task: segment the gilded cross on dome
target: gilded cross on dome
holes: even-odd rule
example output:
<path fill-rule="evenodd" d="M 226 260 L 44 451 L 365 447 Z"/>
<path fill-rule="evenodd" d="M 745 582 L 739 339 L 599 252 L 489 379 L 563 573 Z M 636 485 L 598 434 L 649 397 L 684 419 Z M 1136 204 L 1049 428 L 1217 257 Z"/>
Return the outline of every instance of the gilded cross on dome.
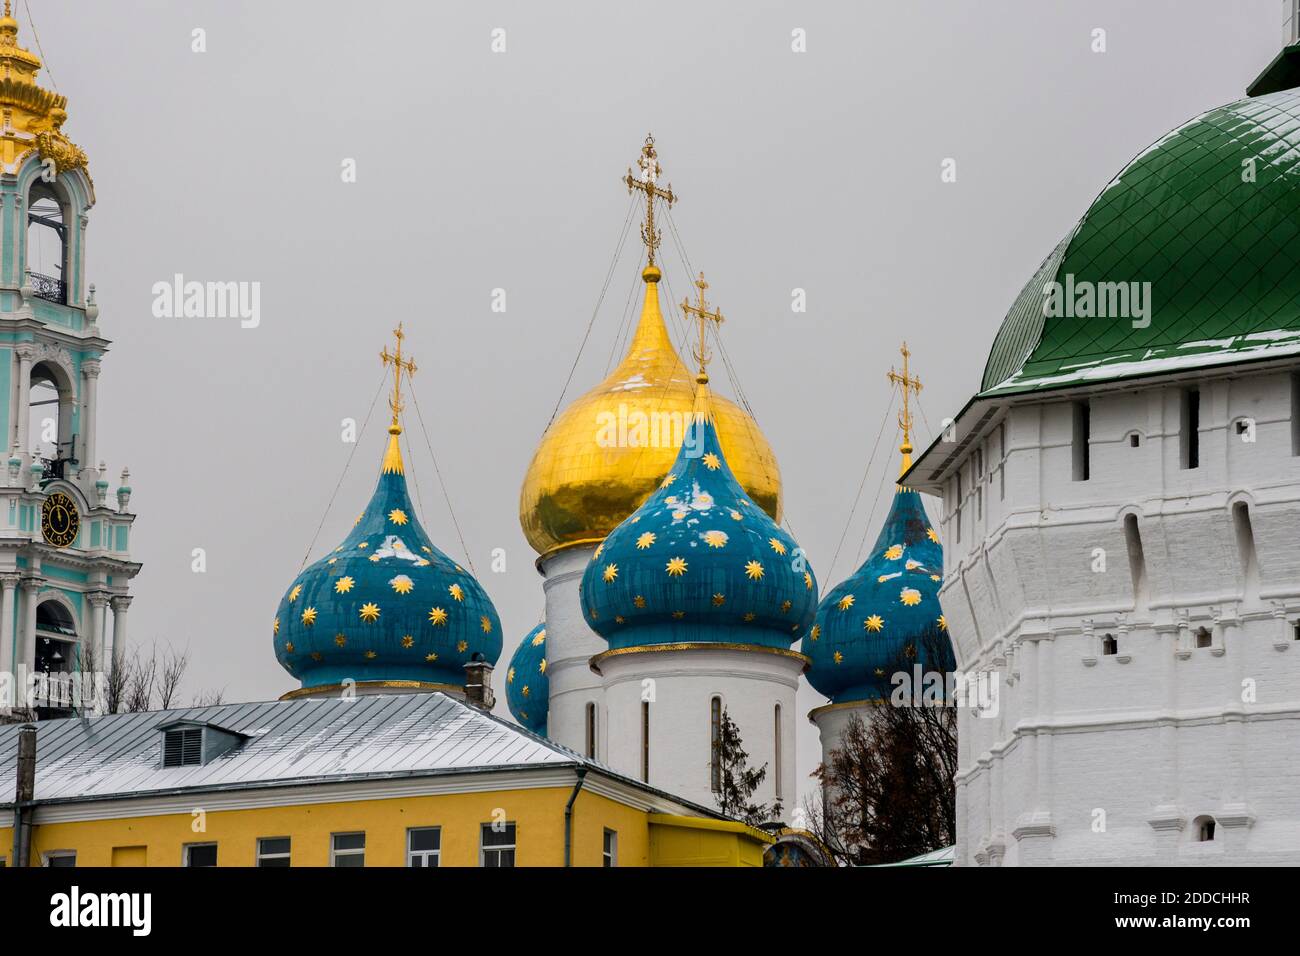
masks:
<path fill-rule="evenodd" d="M 417 369 L 415 362 L 409 358 L 404 359 L 402 355 L 402 343 L 404 336 L 403 326 L 401 322 L 393 332 L 396 340 L 395 353 L 390 353 L 386 346 L 380 353 L 382 363 L 386 367 L 391 364 L 394 368 L 394 377 L 393 396 L 389 402 L 393 414 L 392 425 L 399 426 L 399 415 L 403 407 L 401 399 L 401 379 L 403 371 L 407 372 L 408 377 L 413 376 Z"/>
<path fill-rule="evenodd" d="M 919 378 L 910 375 L 909 370 L 910 351 L 905 340 L 901 348 L 903 363 L 903 369 L 900 375 L 892 366 L 888 376 L 891 383 L 902 388 L 903 407 L 899 414 L 899 423 L 904 435 L 899 449 L 903 456 L 903 461 L 900 476 L 910 468 L 913 448 L 910 438 L 913 422 L 910 405 L 911 396 L 920 392 L 923 386 Z"/>
<path fill-rule="evenodd" d="M 697 289 L 697 305 L 692 305 L 685 298 L 680 306 L 684 312 L 697 318 L 699 331 L 699 340 L 695 356 L 699 363 L 699 371 L 697 379 L 701 384 L 707 383 L 708 379 L 706 369 L 710 356 L 706 346 L 707 323 L 711 321 L 720 326 L 724 319 L 720 310 L 711 310 L 705 298 L 705 292 L 709 286 L 702 271 L 694 284 Z"/>
<path fill-rule="evenodd" d="M 661 236 L 654 223 L 654 204 L 656 199 L 663 199 L 669 207 L 676 201 L 677 197 L 671 189 L 671 183 L 665 190 L 657 186 L 657 181 L 662 172 L 655 149 L 653 136 L 648 134 L 637 162 L 640 172 L 640 176 L 635 176 L 630 167 L 624 179 L 629 191 L 640 190 L 646 195 L 646 216 L 641 231 L 642 239 L 648 250 L 648 266 L 655 266 L 655 253 L 660 244 Z"/>

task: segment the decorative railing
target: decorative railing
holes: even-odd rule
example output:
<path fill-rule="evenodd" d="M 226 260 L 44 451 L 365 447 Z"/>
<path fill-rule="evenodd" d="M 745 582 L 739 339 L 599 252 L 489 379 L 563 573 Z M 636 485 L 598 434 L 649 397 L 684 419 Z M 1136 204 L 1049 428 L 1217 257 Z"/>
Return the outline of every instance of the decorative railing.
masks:
<path fill-rule="evenodd" d="M 28 275 L 35 297 L 62 304 L 66 304 L 66 283 L 60 279 L 35 272 L 29 270 Z"/>

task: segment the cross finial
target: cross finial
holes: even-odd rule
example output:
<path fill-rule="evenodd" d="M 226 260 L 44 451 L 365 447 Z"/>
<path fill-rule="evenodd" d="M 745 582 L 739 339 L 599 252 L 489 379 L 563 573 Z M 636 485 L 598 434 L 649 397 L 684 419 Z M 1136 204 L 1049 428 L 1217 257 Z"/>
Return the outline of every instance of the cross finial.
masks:
<path fill-rule="evenodd" d="M 710 320 L 718 326 L 725 320 L 720 310 L 711 310 L 704 294 L 709 286 L 702 271 L 694 284 L 697 289 L 697 304 L 693 305 L 685 298 L 680 306 L 688 316 L 693 315 L 698 319 L 699 335 L 698 347 L 695 356 L 699 362 L 699 369 L 697 380 L 700 384 L 705 384 L 708 380 L 706 369 L 710 356 L 706 346 L 706 334 L 707 324 Z"/>
<path fill-rule="evenodd" d="M 403 372 L 412 377 L 417 370 L 415 362 L 408 357 L 404 359 L 402 353 L 402 343 L 404 336 L 403 326 L 400 322 L 398 327 L 393 331 L 396 341 L 395 353 L 390 353 L 386 346 L 380 354 L 381 361 L 385 367 L 393 365 L 394 375 L 393 395 L 389 402 L 392 413 L 392 422 L 389 433 L 395 434 L 400 433 L 399 415 L 403 407 L 401 395 L 401 380 Z"/>
<path fill-rule="evenodd" d="M 656 251 L 660 244 L 660 232 L 654 225 L 654 205 L 656 198 L 664 200 L 669 207 L 678 199 L 671 189 L 671 184 L 665 189 L 658 187 L 657 182 L 662 170 L 657 158 L 653 136 L 648 133 L 637 162 L 641 175 L 634 175 L 630 166 L 624 179 L 629 191 L 640 190 L 645 193 L 646 213 L 641 232 L 642 239 L 647 248 L 649 267 L 654 267 Z"/>
<path fill-rule="evenodd" d="M 900 375 L 892 366 L 888 376 L 891 383 L 901 388 L 903 397 L 903 407 L 899 414 L 899 423 L 903 433 L 903 438 L 900 448 L 903 458 L 901 474 L 905 473 L 911 466 L 911 455 L 913 448 L 911 441 L 913 422 L 910 404 L 912 395 L 920 392 L 923 386 L 919 378 L 910 375 L 909 368 L 910 351 L 905 340 L 900 349 L 903 361 L 903 369 Z"/>

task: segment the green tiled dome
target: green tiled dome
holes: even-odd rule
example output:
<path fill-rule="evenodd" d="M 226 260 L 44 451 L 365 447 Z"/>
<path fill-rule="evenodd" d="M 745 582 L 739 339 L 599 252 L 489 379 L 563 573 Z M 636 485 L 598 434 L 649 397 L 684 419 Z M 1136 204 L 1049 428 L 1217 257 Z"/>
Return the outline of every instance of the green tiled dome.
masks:
<path fill-rule="evenodd" d="M 1300 353 L 1300 269 L 1296 268 L 1300 214 L 1300 90 L 1289 90 L 1239 101 L 1210 111 L 1173 130 L 1131 162 L 1100 194 L 1069 236 L 1050 254 L 1013 304 L 993 344 L 982 382 L 983 395 L 1024 392 Z M 1045 315 L 1045 284 L 1069 282 L 1079 289 L 1082 283 L 1150 283 L 1149 325 L 1131 316 Z"/>

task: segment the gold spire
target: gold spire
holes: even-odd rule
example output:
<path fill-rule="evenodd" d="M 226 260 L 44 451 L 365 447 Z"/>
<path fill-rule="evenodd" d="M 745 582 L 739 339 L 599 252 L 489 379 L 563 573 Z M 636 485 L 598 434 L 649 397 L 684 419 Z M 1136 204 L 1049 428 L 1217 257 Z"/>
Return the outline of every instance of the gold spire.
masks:
<path fill-rule="evenodd" d="M 909 364 L 910 352 L 904 340 L 901 349 L 903 368 L 901 375 L 891 367 L 888 377 L 891 383 L 901 387 L 903 399 L 903 407 L 899 414 L 899 423 L 903 433 L 903 438 L 899 449 L 902 454 L 902 462 L 900 470 L 900 477 L 910 469 L 912 462 L 911 455 L 914 449 L 911 443 L 911 436 L 913 421 L 910 406 L 910 400 L 913 393 L 919 394 L 923 386 L 919 378 L 909 375 Z"/>
<path fill-rule="evenodd" d="M 395 353 L 390 353 L 385 345 L 380 354 L 381 361 L 385 368 L 391 364 L 394 368 L 393 394 L 389 401 L 393 416 L 388 431 L 390 435 L 388 446 L 383 460 L 382 473 L 405 474 L 400 451 L 398 437 L 402 431 L 399 419 L 403 406 L 401 394 L 401 378 L 404 370 L 410 378 L 417 370 L 415 363 L 411 358 L 402 359 L 402 342 L 404 338 L 403 326 L 400 322 L 394 333 L 396 341 Z"/>
<path fill-rule="evenodd" d="M 634 176 L 630 166 L 624 180 L 628 187 L 630 193 L 634 190 L 640 190 L 645 193 L 646 209 L 646 216 L 641 229 L 642 239 L 647 248 L 648 256 L 647 271 L 655 268 L 655 253 L 660 244 L 660 233 L 654 222 L 654 204 L 656 198 L 663 199 L 669 207 L 676 201 L 677 197 L 671 189 L 671 184 L 665 189 L 658 187 L 657 181 L 662 172 L 655 149 L 653 136 L 648 134 L 637 162 L 640 172 L 640 177 Z"/>
<path fill-rule="evenodd" d="M 65 96 L 41 87 L 36 83 L 36 76 L 42 65 L 41 59 L 18 44 L 18 22 L 13 18 L 11 2 L 4 2 L 4 15 L 0 19 L 0 168 L 9 173 L 15 173 L 23 157 L 34 149 L 41 157 L 51 159 L 58 174 L 75 169 L 86 169 L 87 155 L 66 137 L 61 128 L 67 117 Z"/>
<path fill-rule="evenodd" d="M 697 289 L 697 305 L 692 305 L 685 298 L 680 306 L 688 316 L 694 315 L 698 321 L 699 337 L 698 346 L 694 353 L 699 365 L 696 381 L 702 385 L 709 381 L 706 369 L 711 356 L 707 349 L 706 340 L 707 323 L 711 321 L 720 326 L 725 319 L 719 310 L 710 310 L 705 297 L 705 291 L 709 286 L 702 271 L 694 284 Z"/>

